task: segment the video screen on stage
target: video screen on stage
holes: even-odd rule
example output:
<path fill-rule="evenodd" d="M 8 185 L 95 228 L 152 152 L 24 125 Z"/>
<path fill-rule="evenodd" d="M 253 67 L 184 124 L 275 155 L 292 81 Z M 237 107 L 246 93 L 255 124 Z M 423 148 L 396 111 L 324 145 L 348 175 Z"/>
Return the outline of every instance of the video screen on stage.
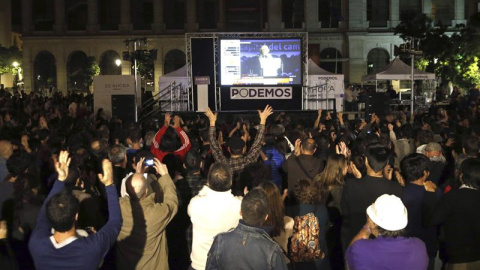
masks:
<path fill-rule="evenodd" d="M 220 85 L 302 85 L 302 60 L 301 62 L 302 48 L 301 39 L 248 39 L 220 39 Z"/>

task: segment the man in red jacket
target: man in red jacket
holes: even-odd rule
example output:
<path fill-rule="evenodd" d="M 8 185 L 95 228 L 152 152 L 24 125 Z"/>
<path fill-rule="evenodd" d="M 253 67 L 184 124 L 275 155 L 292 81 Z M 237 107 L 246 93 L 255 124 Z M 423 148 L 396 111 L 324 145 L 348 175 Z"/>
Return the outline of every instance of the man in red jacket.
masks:
<path fill-rule="evenodd" d="M 170 113 L 166 113 L 164 125 L 159 130 L 156 134 L 152 143 L 151 147 L 151 151 L 156 157 L 158 159 L 162 161 L 164 156 L 168 154 L 172 153 L 180 157 L 182 161 L 187 153 L 191 147 L 191 143 L 187 134 L 182 129 L 180 124 L 182 119 L 176 114 L 173 118 L 173 125 L 170 124 L 171 117 Z M 177 146 L 177 138 L 180 137 L 181 145 L 178 149 Z"/>

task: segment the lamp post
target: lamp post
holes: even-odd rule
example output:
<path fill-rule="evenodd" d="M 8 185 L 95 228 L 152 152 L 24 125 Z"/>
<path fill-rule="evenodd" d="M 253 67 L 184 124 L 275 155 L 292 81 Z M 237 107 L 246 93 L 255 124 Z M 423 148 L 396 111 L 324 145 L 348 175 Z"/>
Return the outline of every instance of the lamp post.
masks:
<path fill-rule="evenodd" d="M 147 59 L 156 60 L 157 50 L 152 50 L 148 51 L 145 49 L 148 45 L 147 38 L 137 38 L 131 39 L 124 40 L 125 45 L 128 51 L 123 52 L 123 60 L 129 61 L 133 62 L 134 68 L 134 79 L 135 83 L 134 87 L 135 97 L 135 121 L 138 122 L 138 115 L 137 96 L 138 88 L 137 90 L 138 76 L 138 60 L 143 61 Z M 133 42 L 133 50 L 134 51 L 130 52 L 130 46 Z"/>
<path fill-rule="evenodd" d="M 18 80 L 17 79 L 18 74 L 20 67 L 19 69 L 20 64 L 16 61 L 15 60 L 12 64 L 12 67 L 13 65 L 15 71 L 14 76 L 13 86 L 16 90 Z"/>

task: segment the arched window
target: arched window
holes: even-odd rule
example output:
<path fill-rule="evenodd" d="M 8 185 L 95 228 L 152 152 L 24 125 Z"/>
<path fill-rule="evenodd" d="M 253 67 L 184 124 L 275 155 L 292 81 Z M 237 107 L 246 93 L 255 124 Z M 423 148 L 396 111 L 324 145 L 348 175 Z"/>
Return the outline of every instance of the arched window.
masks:
<path fill-rule="evenodd" d="M 84 91 L 88 89 L 88 80 L 87 76 L 88 62 L 87 55 L 82 51 L 75 51 L 70 54 L 67 60 L 67 84 L 68 90 L 80 91 Z"/>
<path fill-rule="evenodd" d="M 333 73 L 340 74 L 342 73 L 342 56 L 340 52 L 337 49 L 333 48 L 327 48 L 323 50 L 322 50 L 320 54 L 320 67 L 325 70 Z"/>
<path fill-rule="evenodd" d="M 117 52 L 112 50 L 109 50 L 105 52 L 101 55 L 99 67 L 100 65 L 100 74 L 103 75 L 121 75 L 121 64 L 119 65 L 117 64 L 122 62 L 116 61 L 118 60 L 122 61 L 120 56 Z"/>
<path fill-rule="evenodd" d="M 164 72 L 164 74 L 166 74 L 181 68 L 182 67 L 186 64 L 186 58 L 185 54 L 181 50 L 175 49 L 168 52 L 165 57 Z"/>
<path fill-rule="evenodd" d="M 51 52 L 47 51 L 39 52 L 35 58 L 34 65 L 34 87 L 35 91 L 42 91 L 56 86 L 56 67 L 55 58 Z"/>
<path fill-rule="evenodd" d="M 380 48 L 375 48 L 369 51 L 367 58 L 367 68 L 368 74 L 375 74 L 382 70 L 390 61 L 390 57 L 388 52 L 384 49 Z"/>

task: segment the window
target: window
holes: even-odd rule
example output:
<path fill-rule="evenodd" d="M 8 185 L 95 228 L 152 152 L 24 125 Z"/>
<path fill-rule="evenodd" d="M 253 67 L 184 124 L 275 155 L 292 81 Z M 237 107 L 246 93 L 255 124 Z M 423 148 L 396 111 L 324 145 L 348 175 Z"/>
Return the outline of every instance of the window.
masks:
<path fill-rule="evenodd" d="M 387 26 L 387 22 L 389 19 L 389 1 L 385 0 L 368 0 L 367 3 L 367 19 L 369 22 L 369 26 L 372 27 L 385 27 Z"/>
<path fill-rule="evenodd" d="M 379 72 L 390 62 L 390 58 L 389 54 L 385 49 L 379 48 L 375 48 L 369 51 L 367 58 L 367 74 L 375 74 Z"/>
<path fill-rule="evenodd" d="M 343 18 L 341 12 L 341 0 L 319 0 L 319 19 L 321 23 L 321 27 L 324 28 L 338 28 L 339 26 L 339 22 L 343 20 Z"/>
<path fill-rule="evenodd" d="M 286 29 L 291 28 L 289 29 L 296 28 L 301 28 L 303 27 L 304 17 L 304 0 L 283 0 L 282 3 L 282 19 Z"/>

